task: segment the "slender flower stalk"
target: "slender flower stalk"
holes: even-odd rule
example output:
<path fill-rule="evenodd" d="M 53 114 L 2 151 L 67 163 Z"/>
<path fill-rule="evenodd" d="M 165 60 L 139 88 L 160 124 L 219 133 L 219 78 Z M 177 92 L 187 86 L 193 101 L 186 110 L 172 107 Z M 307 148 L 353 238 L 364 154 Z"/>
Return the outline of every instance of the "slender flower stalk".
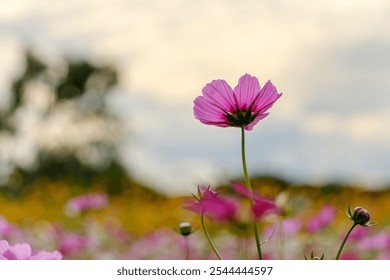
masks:
<path fill-rule="evenodd" d="M 279 221 L 278 239 L 279 240 L 278 247 L 278 251 L 280 260 L 283 260 L 285 257 L 284 241 L 283 234 L 283 220 L 281 217 Z"/>
<path fill-rule="evenodd" d="M 210 236 L 205 225 L 204 219 L 204 215 L 202 210 L 201 217 L 201 222 L 203 230 L 208 241 L 210 246 L 215 254 L 219 260 L 222 260 L 222 258 L 220 254 L 216 248 L 213 242 L 212 241 Z"/>
<path fill-rule="evenodd" d="M 341 253 L 348 238 L 353 229 L 358 225 L 357 223 L 353 223 L 353 224 L 349 230 L 344 238 L 342 243 L 339 249 L 336 257 L 335 260 L 339 260 Z"/>
<path fill-rule="evenodd" d="M 241 125 L 241 142 L 242 162 L 245 181 L 245 182 L 249 192 L 249 196 L 250 204 L 251 209 L 253 209 L 254 203 L 253 194 L 251 185 L 248 174 L 246 162 L 245 149 L 245 127 Z M 263 259 L 262 255 L 261 244 L 259 237 L 257 225 L 256 220 L 254 215 L 252 215 L 252 219 L 254 235 L 255 236 L 256 244 L 258 255 L 259 260 Z"/>
<path fill-rule="evenodd" d="M 190 253 L 189 240 L 188 236 L 184 236 L 185 248 L 185 258 L 186 260 L 190 260 Z"/>
<path fill-rule="evenodd" d="M 238 236 L 237 239 L 237 254 L 238 258 L 242 260 L 246 260 L 248 259 L 247 244 L 247 240 L 246 236 Z"/>

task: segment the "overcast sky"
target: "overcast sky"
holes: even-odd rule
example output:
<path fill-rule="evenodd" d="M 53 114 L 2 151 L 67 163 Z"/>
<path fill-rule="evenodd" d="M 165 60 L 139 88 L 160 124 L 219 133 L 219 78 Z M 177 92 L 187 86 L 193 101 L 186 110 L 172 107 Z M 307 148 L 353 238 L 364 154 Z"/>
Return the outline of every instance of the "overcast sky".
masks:
<path fill-rule="evenodd" d="M 41 55 L 54 61 L 62 56 L 79 57 L 114 63 L 121 71 L 121 82 L 109 101 L 113 110 L 124 119 L 132 140 L 122 147 L 122 157 L 134 175 L 160 189 L 170 193 L 187 193 L 195 190 L 198 183 L 212 184 L 241 175 L 240 140 L 240 129 L 211 127 L 199 123 L 193 116 L 193 99 L 200 94 L 204 85 L 214 79 L 225 79 L 233 88 L 241 75 L 248 73 L 258 77 L 262 86 L 269 78 L 283 95 L 270 111 L 270 115 L 247 134 L 247 156 L 250 174 L 269 173 L 304 182 L 319 182 L 338 180 L 354 183 L 359 182 L 371 187 L 378 187 L 390 181 L 390 96 L 390 2 L 382 0 L 365 1 L 353 0 L 308 1 L 298 0 L 251 1 L 159 0 L 155 1 L 127 0 L 99 1 L 95 0 L 67 1 L 0 0 L 0 102 L 4 106 L 9 90 L 9 82 L 20 70 L 24 46 L 31 46 Z"/>

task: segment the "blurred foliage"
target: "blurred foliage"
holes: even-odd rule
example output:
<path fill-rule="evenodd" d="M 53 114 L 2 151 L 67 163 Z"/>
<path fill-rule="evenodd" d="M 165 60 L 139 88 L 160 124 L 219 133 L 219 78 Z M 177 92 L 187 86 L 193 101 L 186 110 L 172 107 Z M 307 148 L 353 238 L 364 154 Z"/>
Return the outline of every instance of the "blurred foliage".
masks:
<path fill-rule="evenodd" d="M 363 185 L 351 185 L 334 182 L 322 185 L 296 184 L 275 176 L 259 176 L 251 180 L 252 187 L 259 193 L 264 196 L 272 198 L 276 198 L 282 194 L 285 195 L 298 211 L 294 213 L 305 219 L 309 218 L 325 204 L 331 204 L 340 210 L 338 216 L 341 221 L 345 220 L 349 222 L 345 217 L 343 210 L 347 210 L 349 203 L 354 207 L 359 205 L 369 210 L 372 214 L 373 221 L 377 221 L 381 224 L 390 224 L 390 187 L 376 190 L 369 190 Z M 218 188 L 223 193 L 232 193 L 230 185 L 223 185 Z"/>
<path fill-rule="evenodd" d="M 375 230 L 383 228 L 390 225 L 390 190 L 368 191 L 360 187 L 338 185 L 335 192 L 331 192 L 320 186 L 284 184 L 279 185 L 280 180 L 269 176 L 252 180 L 255 191 L 274 199 L 282 194 L 287 196 L 290 203 L 297 209 L 292 217 L 299 217 L 302 221 L 306 221 L 315 215 L 325 205 L 333 205 L 338 209 L 336 220 L 333 226 L 337 231 L 342 232 L 349 226 L 350 222 L 343 211 L 351 203 L 352 207 L 361 206 L 369 210 L 371 214 L 372 220 L 379 223 Z M 183 208 L 184 203 L 193 200 L 192 196 L 182 196 L 168 197 L 153 191 L 151 187 L 143 185 L 136 181 L 126 178 L 121 180 L 122 190 L 121 195 L 111 195 L 109 204 L 105 209 L 96 211 L 90 214 L 101 220 L 115 220 L 133 234 L 138 235 L 148 234 L 160 228 L 174 228 L 181 222 L 192 222 L 199 230 L 200 224 L 199 215 Z M 97 192 L 106 191 L 108 182 L 104 175 L 91 179 L 89 189 L 73 187 L 69 189 L 69 182 L 59 179 L 40 178 L 32 183 L 31 188 L 25 189 L 26 193 L 22 198 L 12 199 L 0 195 L 0 213 L 9 220 L 22 224 L 32 220 L 64 223 L 67 228 L 77 227 L 77 219 L 67 216 L 64 210 L 65 203 L 72 197 L 88 192 Z M 228 225 L 220 224 L 214 221 L 208 221 L 210 232 L 232 229 Z M 230 186 L 222 186 L 217 189 L 223 196 L 230 195 Z M 268 223 L 264 221 L 258 225 L 264 227 Z"/>
<path fill-rule="evenodd" d="M 30 84 L 39 83 L 40 87 L 38 90 L 42 90 L 42 86 L 51 95 L 46 98 L 46 105 L 38 104 L 38 116 L 42 125 L 60 115 L 66 113 L 75 115 L 71 119 L 75 132 L 73 136 L 68 133 L 67 128 L 59 128 L 66 137 L 71 139 L 75 137 L 86 138 L 85 125 L 78 129 L 77 124 L 85 122 L 98 122 L 103 127 L 102 131 L 93 131 L 104 136 L 84 140 L 83 145 L 67 144 L 57 144 L 55 139 L 50 140 L 54 148 L 41 143 L 36 145 L 35 165 L 24 166 L 16 161 L 0 159 L 0 166 L 9 170 L 8 180 L 2 180 L 0 191 L 9 196 L 19 196 L 24 194 L 28 188 L 32 188 L 38 179 L 45 178 L 56 181 L 64 180 L 71 186 L 89 187 L 96 177 L 104 178 L 108 193 L 120 193 L 125 186 L 121 182 L 127 178 L 126 170 L 117 159 L 117 143 L 120 132 L 120 125 L 119 120 L 109 113 L 105 106 L 107 96 L 112 88 L 118 84 L 118 71 L 111 65 L 96 65 L 88 61 L 63 60 L 60 65 L 53 65 L 41 59 L 30 50 L 25 53 L 24 68 L 16 79 L 12 82 L 10 105 L 4 110 L 0 111 L 0 135 L 13 139 L 25 137 L 19 128 L 24 125 L 18 117 L 23 112 L 34 106 L 34 99 L 39 99 L 37 89 L 29 89 Z M 11 152 L 19 147 L 13 146 Z M 67 112 L 64 108 L 70 108 Z"/>

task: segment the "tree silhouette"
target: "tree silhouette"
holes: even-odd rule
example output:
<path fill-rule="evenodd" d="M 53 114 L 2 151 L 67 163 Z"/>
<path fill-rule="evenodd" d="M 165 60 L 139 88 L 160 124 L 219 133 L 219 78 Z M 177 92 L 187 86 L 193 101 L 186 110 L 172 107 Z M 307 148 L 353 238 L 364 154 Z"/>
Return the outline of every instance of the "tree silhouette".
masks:
<path fill-rule="evenodd" d="M 2 148 L 3 154 L 0 158 L 0 170 L 5 174 L 1 188 L 3 192 L 17 196 L 23 193 L 23 190 L 37 179 L 43 177 L 53 180 L 64 180 L 78 186 L 87 187 L 97 178 L 103 177 L 110 193 L 119 193 L 123 187 L 123 178 L 127 178 L 125 170 L 117 158 L 117 145 L 120 138 L 120 121 L 107 111 L 106 104 L 107 97 L 118 82 L 118 71 L 111 65 L 96 65 L 90 62 L 81 60 L 77 61 L 65 60 L 59 65 L 53 65 L 43 61 L 30 50 L 25 53 L 25 66 L 19 77 L 13 81 L 11 89 L 11 100 L 9 106 L 0 112 L 0 144 Z"/>

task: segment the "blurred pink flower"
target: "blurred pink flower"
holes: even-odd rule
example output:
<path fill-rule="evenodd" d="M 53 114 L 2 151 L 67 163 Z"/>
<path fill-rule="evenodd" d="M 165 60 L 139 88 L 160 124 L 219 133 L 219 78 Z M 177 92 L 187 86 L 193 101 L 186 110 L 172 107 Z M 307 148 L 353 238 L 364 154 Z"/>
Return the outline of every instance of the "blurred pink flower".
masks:
<path fill-rule="evenodd" d="M 214 125 L 221 127 L 239 127 L 244 126 L 246 130 L 252 130 L 257 123 L 268 115 L 267 110 L 271 108 L 274 103 L 281 95 L 277 91 L 276 87 L 269 81 L 261 89 L 258 79 L 246 73 L 240 78 L 237 86 L 233 89 L 229 86 L 225 80 L 214 80 L 210 83 L 206 84 L 202 91 L 202 96 L 198 96 L 194 101 L 194 116 L 200 121 L 205 124 Z"/>
<path fill-rule="evenodd" d="M 22 234 L 21 231 L 16 225 L 9 222 L 4 218 L 1 215 L 0 217 L 0 238 L 5 238 L 14 237 Z"/>
<path fill-rule="evenodd" d="M 276 228 L 277 231 L 281 231 L 281 234 L 285 236 L 291 236 L 297 234 L 300 230 L 302 226 L 302 221 L 298 218 L 289 218 L 291 219 L 286 219 L 282 220 Z M 269 238 L 274 233 L 276 224 L 272 224 L 272 225 L 267 226 L 264 231 L 264 238 Z"/>
<path fill-rule="evenodd" d="M 68 256 L 72 254 L 77 253 L 81 251 L 87 247 L 87 238 L 84 236 L 79 234 L 73 233 L 66 233 L 62 238 L 61 242 L 60 240 L 59 250 L 64 256 Z"/>
<path fill-rule="evenodd" d="M 371 236 L 367 236 L 360 241 L 358 247 L 362 250 L 383 250 L 387 251 L 390 250 L 390 234 L 384 231 L 383 231 Z"/>
<path fill-rule="evenodd" d="M 301 228 L 302 224 L 301 220 L 298 218 L 290 218 L 292 219 L 287 219 L 282 221 L 281 229 L 284 236 L 285 235 L 290 235 L 297 234 Z"/>
<path fill-rule="evenodd" d="M 354 240 L 358 241 L 362 239 L 363 237 L 367 235 L 370 230 L 370 227 L 356 227 L 351 233 L 349 237 L 349 240 Z"/>
<path fill-rule="evenodd" d="M 334 220 L 336 216 L 337 212 L 335 208 L 333 206 L 329 205 L 325 205 L 317 215 L 308 221 L 307 228 L 311 233 L 314 233 L 322 230 L 332 223 Z"/>
<path fill-rule="evenodd" d="M 66 209 L 71 213 L 74 214 L 72 213 L 78 214 L 87 210 L 98 209 L 104 208 L 108 203 L 108 198 L 106 194 L 102 193 L 93 193 L 89 194 L 86 194 L 79 196 L 73 198 L 68 201 L 66 205 Z"/>
<path fill-rule="evenodd" d="M 27 243 L 22 243 L 11 246 L 9 244 L 6 240 L 0 240 L 0 260 L 58 260 L 62 259 L 62 254 L 57 251 L 49 252 L 45 251 L 41 251 L 34 255 L 32 253 L 31 246 Z"/>
<path fill-rule="evenodd" d="M 341 254 L 340 260 L 358 260 L 360 259 L 358 254 L 354 252 L 346 252 Z"/>
<path fill-rule="evenodd" d="M 214 191 L 209 187 L 199 187 L 200 195 L 199 199 L 184 206 L 187 209 L 199 213 L 203 213 L 212 218 L 220 221 L 224 221 L 228 220 L 233 219 L 236 213 L 237 209 L 236 204 L 229 200 L 221 197 L 218 193 Z"/>
<path fill-rule="evenodd" d="M 278 207 L 273 200 L 270 199 L 259 195 L 257 193 L 253 192 L 253 196 L 254 204 L 252 210 L 252 211 L 256 218 L 260 218 L 265 216 L 266 214 L 273 213 L 278 213 L 280 209 Z M 250 196 L 249 192 L 246 186 L 242 184 L 238 183 L 233 183 L 232 186 L 233 190 L 237 192 L 239 194 L 245 197 L 249 198 Z"/>

